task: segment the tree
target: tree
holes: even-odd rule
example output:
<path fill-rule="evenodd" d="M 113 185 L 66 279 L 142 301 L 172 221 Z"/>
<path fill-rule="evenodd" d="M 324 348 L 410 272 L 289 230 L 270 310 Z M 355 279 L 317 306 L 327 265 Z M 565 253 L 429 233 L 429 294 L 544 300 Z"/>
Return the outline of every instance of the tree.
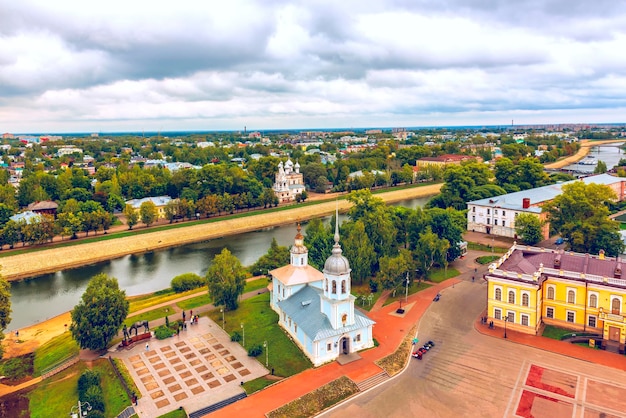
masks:
<path fill-rule="evenodd" d="M 450 244 L 448 240 L 439 237 L 428 228 L 425 232 L 421 234 L 414 253 L 417 265 L 424 277 L 427 277 L 429 272 L 435 264 L 442 265 L 447 262 L 447 254 Z"/>
<path fill-rule="evenodd" d="M 139 215 L 132 205 L 128 204 L 124 207 L 123 213 L 126 218 L 126 221 L 130 231 L 134 227 L 132 226 L 136 225 L 139 219 Z"/>
<path fill-rule="evenodd" d="M 365 231 L 365 227 L 362 221 L 359 221 L 346 225 L 347 233 L 343 240 L 342 248 L 347 259 L 352 261 L 351 264 L 352 269 L 351 274 L 351 278 L 357 283 L 363 283 L 365 279 L 372 276 L 372 269 L 376 261 L 376 252 Z"/>
<path fill-rule="evenodd" d="M 530 213 L 520 213 L 515 220 L 515 228 L 517 236 L 527 245 L 534 245 L 543 239 L 542 230 L 542 223 L 538 216 Z"/>
<path fill-rule="evenodd" d="M 110 278 L 105 274 L 98 274 L 91 279 L 79 303 L 71 312 L 72 322 L 70 326 L 70 332 L 80 347 L 84 349 L 99 350 L 106 349 L 108 345 L 117 334 L 128 313 L 129 303 L 126 299 L 125 291 L 120 289 L 116 278 Z"/>
<path fill-rule="evenodd" d="M 379 262 L 380 268 L 377 275 L 377 279 L 384 289 L 392 289 L 395 297 L 395 292 L 404 282 L 406 274 L 408 271 L 412 270 L 412 257 L 409 250 L 401 249 L 399 255 L 393 257 L 385 256 L 380 258 Z"/>
<path fill-rule="evenodd" d="M 317 218 L 310 221 L 309 222 L 306 229 L 305 244 L 308 249 L 308 261 L 309 265 L 321 270 L 325 263 L 326 258 L 330 255 L 334 241 L 333 240 L 333 228 L 329 227 L 330 228 L 325 227 L 321 219 Z"/>
<path fill-rule="evenodd" d="M 238 298 L 243 292 L 245 284 L 246 272 L 238 259 L 225 247 L 221 253 L 215 256 L 207 272 L 208 292 L 216 306 L 224 305 L 228 310 L 235 310 L 238 306 Z"/>
<path fill-rule="evenodd" d="M 602 249 L 610 256 L 616 256 L 622 252 L 624 245 L 620 237 L 618 222 L 608 219 L 609 212 L 608 205 L 616 200 L 616 195 L 610 187 L 593 183 L 588 184 L 579 181 L 563 185 L 561 194 L 545 204 L 543 208 L 548 214 L 548 219 L 551 224 L 551 228 L 568 241 L 569 249 L 576 252 L 596 254 Z"/>
<path fill-rule="evenodd" d="M 279 246 L 275 238 L 273 238 L 267 253 L 262 256 L 250 267 L 250 271 L 255 275 L 264 274 L 273 269 L 284 265 L 289 262 L 290 254 L 289 249 L 285 246 Z"/>
<path fill-rule="evenodd" d="M 156 221 L 158 216 L 157 211 L 156 205 L 151 201 L 146 201 L 141 203 L 139 211 L 141 220 L 144 224 L 148 227 Z"/>
<path fill-rule="evenodd" d="M 605 162 L 601 160 L 599 160 L 593 172 L 595 174 L 602 174 L 607 172 L 607 166 Z"/>
<path fill-rule="evenodd" d="M 7 281 L 0 274 L 0 358 L 2 358 L 3 350 L 2 341 L 5 337 L 4 332 L 7 326 L 11 321 L 11 300 L 10 287 Z"/>

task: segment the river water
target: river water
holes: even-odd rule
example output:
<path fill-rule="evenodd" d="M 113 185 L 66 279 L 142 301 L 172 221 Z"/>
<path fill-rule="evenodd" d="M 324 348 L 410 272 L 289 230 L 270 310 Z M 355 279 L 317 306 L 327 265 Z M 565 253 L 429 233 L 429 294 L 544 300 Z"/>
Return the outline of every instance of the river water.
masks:
<path fill-rule="evenodd" d="M 95 275 L 101 273 L 117 278 L 120 286 L 130 296 L 148 293 L 169 287 L 172 278 L 180 274 L 191 272 L 204 276 L 214 256 L 220 253 L 226 247 L 246 266 L 251 265 L 267 252 L 274 237 L 279 245 L 291 247 L 296 233 L 296 225 L 284 225 L 247 233 L 141 254 L 126 256 L 116 259 L 39 276 L 20 281 L 11 282 L 12 320 L 6 330 L 14 330 L 37 323 L 73 309 L 86 289 L 89 279 Z M 398 202 L 393 205 L 415 208 L 425 204 L 429 198 L 420 198 Z M 332 217 L 323 217 L 324 222 L 329 223 Z M 344 215 L 340 215 L 340 223 L 348 218 Z"/>

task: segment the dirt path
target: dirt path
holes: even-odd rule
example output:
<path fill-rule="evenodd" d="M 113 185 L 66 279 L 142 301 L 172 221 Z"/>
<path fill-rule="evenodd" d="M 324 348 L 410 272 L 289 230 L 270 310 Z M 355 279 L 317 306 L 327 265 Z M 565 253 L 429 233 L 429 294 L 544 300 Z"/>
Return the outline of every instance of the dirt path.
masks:
<path fill-rule="evenodd" d="M 345 211 L 352 205 L 347 200 L 339 200 L 302 207 L 295 205 L 292 209 L 271 213 L 264 213 L 243 218 L 231 219 L 217 222 L 191 225 L 187 227 L 171 229 L 108 240 L 65 247 L 58 247 L 30 253 L 4 257 L 0 261 L 2 275 L 8 280 L 15 280 L 116 258 L 131 254 L 157 250 L 256 230 L 283 224 L 289 224 L 331 214 L 335 211 L 337 204 L 340 211 Z M 375 195 L 389 203 L 437 194 L 441 184 L 425 186 L 382 193 Z"/>

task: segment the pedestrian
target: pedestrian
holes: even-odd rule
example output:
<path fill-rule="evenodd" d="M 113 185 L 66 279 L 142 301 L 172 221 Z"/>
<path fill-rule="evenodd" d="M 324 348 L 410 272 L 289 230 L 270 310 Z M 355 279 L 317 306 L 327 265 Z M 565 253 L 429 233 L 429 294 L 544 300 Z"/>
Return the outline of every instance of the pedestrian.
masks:
<path fill-rule="evenodd" d="M 476 281 L 475 280 L 475 278 L 473 275 L 472 277 L 472 282 Z"/>
<path fill-rule="evenodd" d="M 149 343 L 146 343 L 146 351 L 149 351 Z"/>
<path fill-rule="evenodd" d="M 272 368 L 271 371 L 271 375 L 274 375 L 274 368 Z"/>
<path fill-rule="evenodd" d="M 186 320 L 186 314 L 184 310 L 183 310 L 182 314 L 183 322 Z"/>
<path fill-rule="evenodd" d="M 193 317 L 193 310 L 190 310 L 190 316 Z"/>

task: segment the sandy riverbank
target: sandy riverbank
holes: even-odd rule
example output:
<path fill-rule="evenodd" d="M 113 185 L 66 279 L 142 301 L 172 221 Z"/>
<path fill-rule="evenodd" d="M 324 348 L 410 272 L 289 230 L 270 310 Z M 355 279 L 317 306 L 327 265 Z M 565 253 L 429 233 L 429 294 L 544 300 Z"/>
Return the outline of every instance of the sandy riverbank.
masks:
<path fill-rule="evenodd" d="M 0 258 L 1 274 L 8 280 L 15 280 L 116 258 L 131 254 L 162 249 L 256 230 L 283 224 L 288 224 L 332 214 L 338 204 L 340 212 L 347 210 L 351 204 L 345 200 L 331 201 L 303 207 L 294 205 L 293 209 L 272 213 L 263 213 L 243 218 L 231 219 L 217 222 L 193 225 L 186 227 L 159 231 L 92 243 L 88 243 L 66 247 L 54 247 L 45 250 Z M 383 193 L 375 195 L 389 203 L 410 199 L 429 196 L 437 193 L 442 185 L 438 184 Z"/>
<path fill-rule="evenodd" d="M 571 156 L 550 164 L 545 164 L 544 167 L 548 169 L 560 169 L 569 165 L 577 162 L 581 160 L 589 154 L 591 148 L 597 146 L 613 143 L 620 142 L 624 142 L 624 140 L 608 140 L 596 141 L 582 140 L 580 149 L 577 153 Z"/>

